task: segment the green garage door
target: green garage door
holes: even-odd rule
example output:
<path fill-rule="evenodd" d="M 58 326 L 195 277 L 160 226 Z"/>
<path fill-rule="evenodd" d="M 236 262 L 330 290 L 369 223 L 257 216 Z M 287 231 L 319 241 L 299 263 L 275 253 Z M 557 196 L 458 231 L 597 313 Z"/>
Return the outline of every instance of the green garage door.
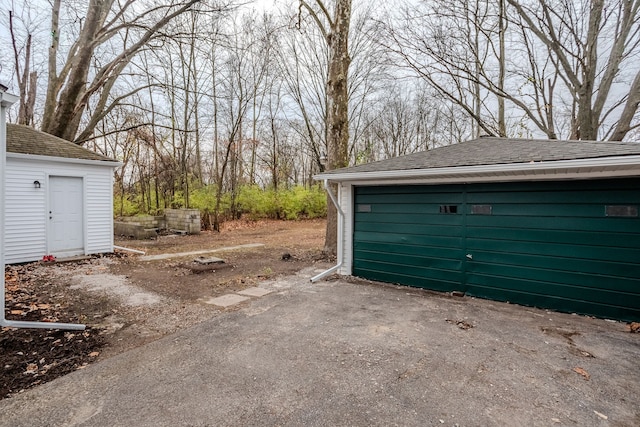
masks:
<path fill-rule="evenodd" d="M 419 186 L 357 187 L 355 191 L 354 255 L 353 274 L 361 277 L 443 291 L 460 290 L 469 295 L 565 311 L 629 320 L 640 319 L 640 191 L 640 180 L 618 180 Z"/>

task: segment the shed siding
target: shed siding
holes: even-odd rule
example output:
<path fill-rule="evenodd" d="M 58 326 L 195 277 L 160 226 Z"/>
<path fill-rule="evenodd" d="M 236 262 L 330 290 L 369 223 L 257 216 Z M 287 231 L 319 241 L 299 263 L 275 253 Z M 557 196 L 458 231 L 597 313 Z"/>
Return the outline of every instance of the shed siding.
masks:
<path fill-rule="evenodd" d="M 35 260 L 41 258 L 46 252 L 46 224 L 45 217 L 47 205 L 46 190 L 46 174 L 43 168 L 38 168 L 21 162 L 17 162 L 11 159 L 7 159 L 6 184 L 5 229 L 5 260 L 7 264 Z M 34 180 L 41 182 L 42 188 L 38 189 L 34 188 Z"/>
<path fill-rule="evenodd" d="M 7 158 L 6 185 L 5 259 L 8 264 L 40 260 L 48 252 L 47 243 L 48 176 L 84 177 L 85 199 L 85 229 L 85 254 L 108 252 L 113 251 L 112 208 L 112 190 L 111 184 L 113 169 L 112 165 L 87 165 L 34 159 Z M 34 180 L 40 181 L 41 189 L 34 188 Z"/>
<path fill-rule="evenodd" d="M 113 229 L 112 168 L 97 168 L 90 174 L 86 175 L 85 192 L 86 190 L 87 232 L 87 242 L 86 249 L 87 253 L 94 253 L 111 252 L 113 249 Z"/>

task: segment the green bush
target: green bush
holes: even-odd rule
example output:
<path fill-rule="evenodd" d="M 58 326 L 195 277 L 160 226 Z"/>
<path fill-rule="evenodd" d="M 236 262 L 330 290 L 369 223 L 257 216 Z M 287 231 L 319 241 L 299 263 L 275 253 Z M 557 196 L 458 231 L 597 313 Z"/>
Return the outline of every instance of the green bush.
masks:
<path fill-rule="evenodd" d="M 301 186 L 295 186 L 289 189 L 276 191 L 272 189 L 263 189 L 256 185 L 245 185 L 240 188 L 237 198 L 237 208 L 239 212 L 253 220 L 262 219 L 281 219 L 294 220 L 308 218 L 317 218 L 326 216 L 326 195 L 321 186 L 315 186 L 308 188 Z M 216 185 L 209 185 L 191 190 L 189 198 L 189 207 L 199 209 L 203 217 L 214 213 L 216 202 Z M 118 196 L 114 196 L 114 212 L 116 216 L 120 215 L 121 208 L 124 216 L 132 216 L 146 213 L 139 195 L 127 194 L 122 202 Z M 221 219 L 231 217 L 231 193 L 224 193 L 221 199 L 219 215 Z M 182 191 L 177 191 L 169 205 L 175 208 L 185 207 L 185 199 Z"/>
<path fill-rule="evenodd" d="M 295 186 L 290 189 L 277 191 L 270 189 L 262 189 L 255 185 L 242 187 L 238 197 L 238 205 L 241 212 L 253 220 L 263 218 L 295 220 L 305 218 L 316 218 L 326 216 L 326 197 L 324 192 L 318 185 L 308 189 L 302 186 Z"/>
<path fill-rule="evenodd" d="M 290 219 L 313 218 L 322 217 L 326 215 L 326 198 L 325 194 L 320 187 L 316 186 L 308 189 L 301 186 L 297 186 L 281 193 L 281 203 L 280 201 L 281 212 L 284 219 Z"/>
<path fill-rule="evenodd" d="M 139 209 L 139 205 L 137 201 L 132 201 L 131 198 L 136 197 L 126 193 L 122 199 L 119 195 L 114 195 L 113 205 L 114 213 L 114 217 L 127 216 L 134 216 L 140 214 Z"/>
<path fill-rule="evenodd" d="M 216 185 L 209 185 L 197 189 L 192 191 L 190 195 L 189 200 L 190 208 L 199 209 L 203 211 L 213 212 L 216 204 Z"/>

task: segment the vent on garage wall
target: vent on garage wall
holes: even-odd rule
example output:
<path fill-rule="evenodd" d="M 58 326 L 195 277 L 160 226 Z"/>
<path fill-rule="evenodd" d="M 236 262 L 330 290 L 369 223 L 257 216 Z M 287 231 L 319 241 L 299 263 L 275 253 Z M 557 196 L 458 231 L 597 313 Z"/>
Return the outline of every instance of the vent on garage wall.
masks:
<path fill-rule="evenodd" d="M 616 205 L 607 205 L 606 208 L 605 213 L 607 217 L 638 217 L 638 206 Z"/>
<path fill-rule="evenodd" d="M 492 215 L 492 205 L 472 205 L 471 212 L 472 214 L 485 215 Z"/>

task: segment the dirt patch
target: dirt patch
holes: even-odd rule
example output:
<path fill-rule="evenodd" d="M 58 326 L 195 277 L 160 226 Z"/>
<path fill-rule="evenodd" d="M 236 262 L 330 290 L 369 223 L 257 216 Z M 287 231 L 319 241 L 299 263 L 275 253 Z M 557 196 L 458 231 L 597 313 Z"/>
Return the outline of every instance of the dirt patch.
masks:
<path fill-rule="evenodd" d="M 321 251 L 324 241 L 325 221 L 319 220 L 297 222 L 268 221 L 249 222 L 241 221 L 226 223 L 220 233 L 208 232 L 192 236 L 162 236 L 154 240 L 116 240 L 116 245 L 145 251 L 149 255 L 212 250 L 225 263 L 211 269 L 193 269 L 192 264 L 196 256 L 181 256 L 155 261 L 140 261 L 140 256 L 124 252 L 77 262 L 46 265 L 35 263 L 19 266 L 8 266 L 5 272 L 6 286 L 6 319 L 87 324 L 86 332 L 3 328 L 0 332 L 0 358 L 3 362 L 0 386 L 0 398 L 4 398 L 83 367 L 93 361 L 102 359 L 141 345 L 234 308 L 221 309 L 205 302 L 212 298 L 251 287 L 264 280 L 292 274 L 306 267 L 329 262 Z M 254 243 L 262 245 L 230 250 L 218 249 Z"/>

